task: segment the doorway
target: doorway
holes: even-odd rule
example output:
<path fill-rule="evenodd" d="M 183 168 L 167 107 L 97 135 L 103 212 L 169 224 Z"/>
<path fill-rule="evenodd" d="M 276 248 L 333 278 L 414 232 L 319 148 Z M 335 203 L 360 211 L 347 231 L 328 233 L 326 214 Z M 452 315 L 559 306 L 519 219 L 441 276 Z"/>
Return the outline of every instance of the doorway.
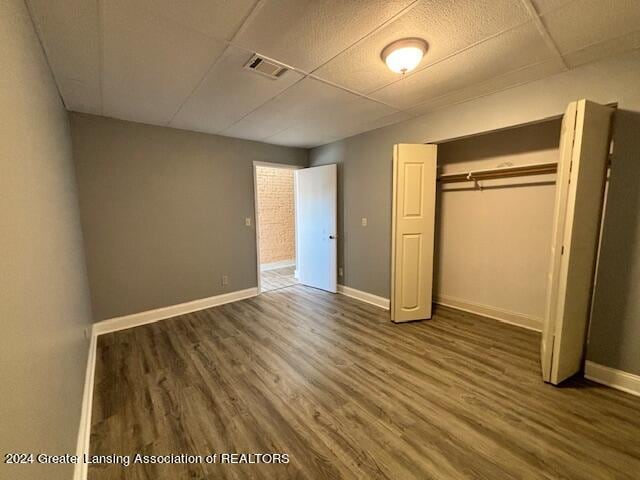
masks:
<path fill-rule="evenodd" d="M 272 163 L 254 162 L 254 173 L 258 271 L 258 287 L 260 292 L 272 291 L 292 286 L 298 283 L 296 271 L 296 232 L 295 209 L 295 189 L 294 170 L 300 167 Z"/>

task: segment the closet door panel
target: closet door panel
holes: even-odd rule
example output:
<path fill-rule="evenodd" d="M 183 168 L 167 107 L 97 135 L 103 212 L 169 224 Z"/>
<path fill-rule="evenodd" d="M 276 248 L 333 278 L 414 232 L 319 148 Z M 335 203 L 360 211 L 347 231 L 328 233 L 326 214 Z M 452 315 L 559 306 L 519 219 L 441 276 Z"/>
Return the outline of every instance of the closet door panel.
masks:
<path fill-rule="evenodd" d="M 400 322 L 430 318 L 432 306 L 432 290 L 435 213 L 436 145 L 400 144 L 394 147 L 392 254 L 391 317 L 394 322 Z"/>
<path fill-rule="evenodd" d="M 557 384 L 579 371 L 582 365 L 588 322 L 589 318 L 601 220 L 609 147 L 609 133 L 612 109 L 583 100 L 578 103 L 575 143 L 572 158 L 571 177 L 563 246 L 564 250 L 563 267 L 561 271 L 561 282 L 565 288 L 558 306 L 562 321 L 556 323 L 551 383 Z"/>
<path fill-rule="evenodd" d="M 553 344 L 549 379 L 544 379 L 556 385 L 579 371 L 583 361 L 586 334 L 589 318 L 601 220 L 609 148 L 610 128 L 612 109 L 581 99 L 577 104 L 574 140 L 569 165 L 569 176 L 568 185 L 559 185 L 559 190 L 567 188 L 564 218 L 557 219 L 559 241 L 555 248 L 560 248 L 559 261 L 559 271 L 552 271 L 552 277 L 549 308 L 552 322 L 548 325 L 553 333 Z M 545 331 L 543 336 L 548 338 L 549 332 Z"/>
<path fill-rule="evenodd" d="M 543 380 L 547 382 L 551 381 L 551 367 L 553 355 L 553 346 L 559 289 L 560 273 L 562 261 L 562 246 L 566 216 L 567 200 L 569 189 L 570 169 L 573 150 L 577 109 L 577 102 L 572 102 L 568 105 L 562 120 L 559 158 L 558 163 L 554 209 L 554 219 L 552 233 L 549 274 L 547 280 L 547 290 L 545 316 L 541 341 L 541 360 Z"/>
<path fill-rule="evenodd" d="M 422 234 L 407 234 L 402 237 L 401 251 L 399 256 L 402 260 L 401 275 L 401 284 L 400 289 L 402 296 L 400 304 L 405 312 L 409 312 L 420 308 L 421 304 L 424 303 L 421 298 L 421 292 L 419 287 L 421 283 L 420 274 L 422 260 L 421 256 L 422 244 Z"/>

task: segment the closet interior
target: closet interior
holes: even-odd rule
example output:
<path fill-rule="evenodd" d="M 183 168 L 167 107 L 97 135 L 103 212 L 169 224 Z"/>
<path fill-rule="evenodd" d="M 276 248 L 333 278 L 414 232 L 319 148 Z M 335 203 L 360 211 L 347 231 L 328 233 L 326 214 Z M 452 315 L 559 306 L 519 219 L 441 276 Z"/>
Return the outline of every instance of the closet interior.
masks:
<path fill-rule="evenodd" d="M 564 115 L 544 121 L 437 143 L 438 176 L 431 180 L 437 184 L 433 264 L 433 302 L 476 313 L 541 332 L 541 368 L 543 380 L 556 385 L 582 369 L 605 193 L 610 144 L 610 123 L 615 108 L 581 100 L 570 103 Z M 398 272 L 395 265 L 392 289 L 411 277 Z M 402 258 L 402 244 L 394 235 L 393 256 Z M 394 193 L 394 228 L 396 223 L 396 205 L 402 205 L 402 195 Z M 403 191 L 403 185 L 398 186 L 394 175 L 394 192 Z"/>

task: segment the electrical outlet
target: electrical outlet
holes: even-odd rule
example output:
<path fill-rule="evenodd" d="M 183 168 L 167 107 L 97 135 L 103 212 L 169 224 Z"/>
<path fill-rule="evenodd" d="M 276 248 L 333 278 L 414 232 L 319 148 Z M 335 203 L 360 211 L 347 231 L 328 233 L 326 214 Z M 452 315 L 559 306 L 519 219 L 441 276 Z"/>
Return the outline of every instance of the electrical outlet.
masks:
<path fill-rule="evenodd" d="M 343 267 L 339 267 L 338 270 L 338 274 L 341 278 L 343 275 Z"/>
<path fill-rule="evenodd" d="M 251 226 L 251 219 L 250 217 L 246 217 L 245 220 L 245 225 L 247 226 Z"/>
<path fill-rule="evenodd" d="M 362 217 L 361 221 L 361 225 L 364 227 L 366 227 L 368 225 L 368 221 L 366 217 Z"/>
<path fill-rule="evenodd" d="M 228 285 L 228 280 L 229 280 L 227 275 L 223 275 L 221 281 L 222 285 L 225 286 L 223 285 Z"/>

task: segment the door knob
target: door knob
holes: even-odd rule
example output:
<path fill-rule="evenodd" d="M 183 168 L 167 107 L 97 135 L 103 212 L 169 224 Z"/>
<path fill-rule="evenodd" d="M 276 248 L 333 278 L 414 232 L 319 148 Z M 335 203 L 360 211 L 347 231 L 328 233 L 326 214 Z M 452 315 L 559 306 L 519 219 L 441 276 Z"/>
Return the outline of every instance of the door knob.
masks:
<path fill-rule="evenodd" d="M 329 235 L 329 239 L 336 239 L 337 237 L 337 235 L 333 236 L 335 235 Z"/>

